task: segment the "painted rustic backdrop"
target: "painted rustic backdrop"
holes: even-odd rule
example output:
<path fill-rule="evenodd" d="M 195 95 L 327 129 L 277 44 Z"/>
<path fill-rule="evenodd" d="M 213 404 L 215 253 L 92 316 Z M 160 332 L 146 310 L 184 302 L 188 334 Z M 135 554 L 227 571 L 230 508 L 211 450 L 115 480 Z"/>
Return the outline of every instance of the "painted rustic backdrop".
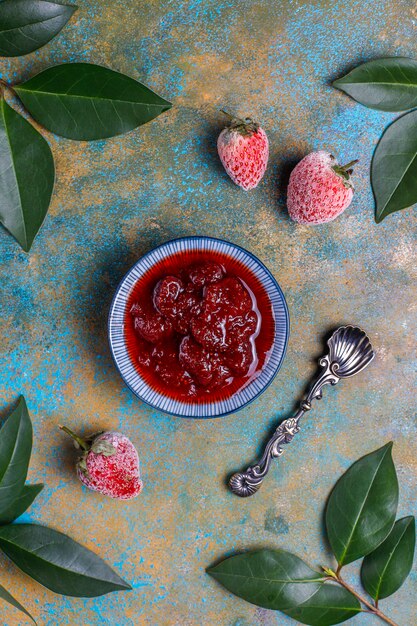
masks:
<path fill-rule="evenodd" d="M 400 514 L 415 510 L 417 460 L 415 409 L 416 223 L 411 210 L 388 217 L 381 225 L 375 225 L 368 170 L 375 143 L 392 116 L 363 108 L 329 86 L 330 81 L 363 60 L 386 55 L 417 56 L 416 30 L 417 12 L 414 0 L 289 1 L 265 0 L 78 1 L 79 10 L 59 37 L 42 50 L 21 59 L 0 60 L 1 77 L 17 82 L 54 63 L 80 60 L 102 64 L 140 79 L 175 104 L 173 110 L 127 136 L 85 144 L 47 136 L 57 161 L 57 183 L 49 214 L 29 256 L 4 231 L 0 231 L 1 341 L 0 408 L 4 416 L 20 392 L 26 396 L 35 427 L 35 445 L 29 479 L 47 484 L 27 518 L 64 530 L 98 552 L 133 584 L 134 591 L 88 601 L 62 598 L 39 587 L 0 558 L 0 579 L 45 625 L 196 626 L 288 626 L 291 619 L 252 606 L 229 595 L 205 574 L 205 567 L 231 551 L 254 546 L 287 547 L 318 566 L 329 558 L 321 533 L 323 503 L 337 476 L 356 458 L 392 439 L 401 487 Z M 286 360 L 273 385 L 249 408 L 224 420 L 188 421 L 162 415 L 143 405 L 125 388 L 112 363 L 106 339 L 106 315 L 115 287 L 128 268 L 146 251 L 172 237 L 196 234 L 214 235 L 232 240 L 259 256 L 279 280 L 289 303 L 292 331 Z M 326 399 L 312 411 L 295 446 L 287 450 L 260 493 L 254 499 L 241 501 L 226 491 L 225 476 L 257 455 L 260 443 L 276 420 L 291 411 L 313 371 L 326 333 L 340 322 L 363 325 L 378 350 L 374 364 L 361 375 L 326 393 Z M 117 503 L 81 488 L 73 473 L 74 450 L 57 428 L 60 422 L 85 432 L 105 428 L 122 429 L 139 447 L 145 484 L 144 494 L 130 504 Z M 335 222 L 318 228 L 297 227 L 287 216 L 283 191 L 291 166 L 310 150 L 328 149 L 344 161 L 360 158 L 355 177 L 357 191 L 351 208 Z M 270 166 L 263 183 L 248 194 L 233 185 L 219 165 L 214 142 L 223 122 L 220 107 L 261 120 L 271 142 Z M 410 626 L 417 612 L 415 572 L 401 590 L 383 605 L 401 626 Z M 1 604 L 0 621 L 9 626 L 23 623 Z M 377 626 L 377 618 L 357 616 L 351 624 Z"/>

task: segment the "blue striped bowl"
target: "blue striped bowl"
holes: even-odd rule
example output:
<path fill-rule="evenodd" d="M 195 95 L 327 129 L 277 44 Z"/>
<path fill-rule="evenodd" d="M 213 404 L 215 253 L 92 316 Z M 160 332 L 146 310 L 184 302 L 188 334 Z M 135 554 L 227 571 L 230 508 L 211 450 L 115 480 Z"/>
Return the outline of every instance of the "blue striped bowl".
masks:
<path fill-rule="evenodd" d="M 116 292 L 110 309 L 108 327 L 110 346 L 115 364 L 127 386 L 143 401 L 154 408 L 173 415 L 192 418 L 207 418 L 220 417 L 238 411 L 258 397 L 270 384 L 279 370 L 285 355 L 289 334 L 289 318 L 287 305 L 283 294 L 276 280 L 265 266 L 251 253 L 238 246 L 226 241 L 209 237 L 198 236 L 181 238 L 167 242 L 147 253 L 138 261 L 122 280 Z M 242 263 L 253 273 L 264 287 L 270 298 L 275 320 L 275 337 L 270 357 L 259 375 L 229 398 L 223 400 L 192 403 L 175 400 L 155 390 L 144 381 L 133 364 L 127 350 L 124 325 L 126 308 L 131 291 L 138 279 L 156 263 L 167 257 L 181 252 L 195 250 L 225 254 Z"/>

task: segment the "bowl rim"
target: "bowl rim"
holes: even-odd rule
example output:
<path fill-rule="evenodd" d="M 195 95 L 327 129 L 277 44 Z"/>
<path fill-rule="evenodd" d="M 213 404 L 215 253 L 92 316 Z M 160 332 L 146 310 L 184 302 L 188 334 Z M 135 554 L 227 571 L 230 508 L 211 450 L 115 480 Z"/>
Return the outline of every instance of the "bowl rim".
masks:
<path fill-rule="evenodd" d="M 188 235 L 167 240 L 151 249 L 140 257 L 130 268 L 124 275 L 117 285 L 109 308 L 107 324 L 107 331 L 110 350 L 113 362 L 119 374 L 127 388 L 142 402 L 151 408 L 164 414 L 183 419 L 215 419 L 224 417 L 240 411 L 251 404 L 262 395 L 275 379 L 282 366 L 287 350 L 290 333 L 290 319 L 288 306 L 283 292 L 278 282 L 271 272 L 259 258 L 245 248 L 226 239 L 203 235 Z M 237 408 L 221 413 L 214 415 L 201 416 L 189 415 L 180 415 L 171 411 L 166 410 L 146 400 L 136 392 L 128 382 L 119 367 L 114 353 L 111 336 L 111 322 L 114 305 L 119 292 L 127 277 L 142 261 L 151 255 L 154 251 L 171 243 L 181 242 L 185 240 L 189 241 L 202 240 L 212 241 L 226 244 L 236 249 L 241 251 L 248 256 L 262 267 L 272 281 L 281 298 L 284 311 L 286 324 L 284 344 L 281 357 L 270 379 L 253 397 Z"/>

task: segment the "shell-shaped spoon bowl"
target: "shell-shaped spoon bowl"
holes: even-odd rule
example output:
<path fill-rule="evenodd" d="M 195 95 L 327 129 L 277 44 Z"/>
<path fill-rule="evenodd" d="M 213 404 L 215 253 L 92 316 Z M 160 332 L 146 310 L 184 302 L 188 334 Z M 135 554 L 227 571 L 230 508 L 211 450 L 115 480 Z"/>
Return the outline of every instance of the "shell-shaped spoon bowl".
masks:
<path fill-rule="evenodd" d="M 374 352 L 372 346 L 368 337 L 364 331 L 358 327 L 349 326 L 345 326 L 337 329 L 328 341 L 330 367 L 334 374 L 341 378 L 349 377 L 358 373 L 362 370 L 371 362 L 374 357 Z"/>

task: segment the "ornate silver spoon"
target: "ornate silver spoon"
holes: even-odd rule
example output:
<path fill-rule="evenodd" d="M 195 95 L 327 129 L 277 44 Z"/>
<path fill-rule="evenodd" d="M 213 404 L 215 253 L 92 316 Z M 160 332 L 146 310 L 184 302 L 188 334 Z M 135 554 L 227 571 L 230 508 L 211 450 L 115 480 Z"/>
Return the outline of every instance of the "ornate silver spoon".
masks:
<path fill-rule="evenodd" d="M 371 362 L 375 355 L 369 339 L 364 331 L 357 327 L 345 326 L 337 329 L 332 335 L 327 343 L 329 350 L 327 354 L 319 359 L 319 364 L 323 369 L 311 387 L 308 393 L 301 403 L 300 407 L 294 416 L 281 422 L 271 438 L 266 445 L 262 456 L 256 465 L 248 467 L 246 471 L 234 474 L 229 481 L 230 488 L 233 492 L 241 497 L 247 497 L 254 494 L 260 487 L 270 468 L 272 459 L 279 457 L 283 452 L 282 445 L 290 443 L 300 429 L 299 422 L 305 413 L 310 410 L 312 400 L 322 398 L 322 389 L 326 384 L 336 385 L 340 379 L 352 376 L 360 372 Z"/>

